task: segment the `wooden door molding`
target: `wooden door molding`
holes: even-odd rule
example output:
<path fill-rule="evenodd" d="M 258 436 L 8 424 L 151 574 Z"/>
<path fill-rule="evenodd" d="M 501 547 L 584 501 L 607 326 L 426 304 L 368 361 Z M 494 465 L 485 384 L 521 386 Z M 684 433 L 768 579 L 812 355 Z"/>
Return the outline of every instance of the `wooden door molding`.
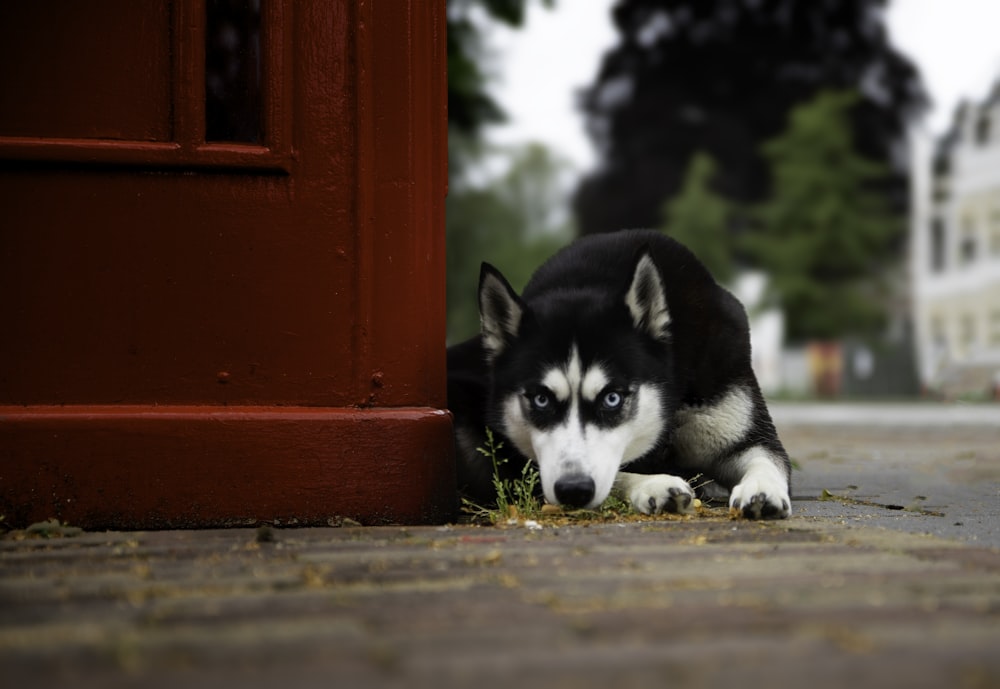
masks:
<path fill-rule="evenodd" d="M 293 22 L 291 0 L 269 0 L 261 5 L 263 31 L 262 42 L 263 141 L 259 145 L 205 141 L 205 0 L 151 0 L 144 5 L 149 9 L 161 8 L 156 15 L 165 24 L 149 32 L 155 36 L 158 28 L 168 36 L 170 86 L 166 120 L 169 132 L 159 140 L 45 135 L 12 136 L 3 132 L 4 119 L 0 113 L 0 161 L 64 164 L 119 165 L 152 168 L 215 168 L 281 172 L 289 172 L 291 163 L 292 100 L 291 37 Z M 7 71 L 16 70 L 29 56 L 6 56 Z M 31 12 L 32 4 L 10 9 L 16 13 Z M 44 3 L 36 3 L 33 10 L 45 14 Z M 66 101 L 79 93 L 67 88 Z M 8 29 L 15 30 L 17 23 L 7 20 Z M 96 7 L 85 7 L 86 13 L 95 14 Z M 132 98 L 130 93 L 118 93 L 119 98 Z M 14 79 L 0 77 L 0 84 Z M 109 7 L 108 12 L 120 10 Z M 14 99 L 16 92 L 7 96 Z"/>

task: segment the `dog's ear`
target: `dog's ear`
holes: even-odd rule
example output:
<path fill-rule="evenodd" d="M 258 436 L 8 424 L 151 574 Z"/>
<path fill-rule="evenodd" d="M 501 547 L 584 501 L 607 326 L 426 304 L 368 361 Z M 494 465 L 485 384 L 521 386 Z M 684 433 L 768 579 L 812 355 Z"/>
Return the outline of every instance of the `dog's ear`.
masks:
<path fill-rule="evenodd" d="M 481 269 L 478 295 L 482 340 L 488 358 L 491 362 L 502 352 L 517 335 L 524 312 L 524 305 L 502 274 L 493 266 L 484 262 Z"/>
<path fill-rule="evenodd" d="M 662 280 L 660 273 L 648 252 L 643 252 L 637 261 L 631 284 L 624 300 L 632 317 L 635 328 L 646 332 L 657 340 L 666 340 L 669 336 L 668 327 L 671 321 Z"/>

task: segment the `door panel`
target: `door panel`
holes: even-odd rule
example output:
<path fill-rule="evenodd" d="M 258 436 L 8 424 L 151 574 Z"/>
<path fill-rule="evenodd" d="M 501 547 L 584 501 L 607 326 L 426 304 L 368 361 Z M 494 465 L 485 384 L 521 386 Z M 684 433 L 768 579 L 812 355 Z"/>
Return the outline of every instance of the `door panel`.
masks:
<path fill-rule="evenodd" d="M 5 190 L 4 215 L 20 219 L 17 231 L 5 232 L 0 244 L 0 294 L 4 294 L 5 361 L 19 364 L 4 368 L 0 404 L 179 404 L 190 403 L 346 405 L 356 402 L 350 362 L 352 354 L 351 303 L 353 272 L 348 260 L 351 237 L 336 238 L 334 229 L 291 198 L 291 178 L 280 176 L 252 176 L 53 172 L 44 170 L 0 175 Z"/>
<path fill-rule="evenodd" d="M 103 0 L 99 2 L 76 2 L 64 0 L 32 0 L 31 2 L 0 2 L 0 132 L 7 136 L 76 138 L 151 141 L 171 140 L 170 103 L 171 99 L 170 6 L 166 0 Z"/>

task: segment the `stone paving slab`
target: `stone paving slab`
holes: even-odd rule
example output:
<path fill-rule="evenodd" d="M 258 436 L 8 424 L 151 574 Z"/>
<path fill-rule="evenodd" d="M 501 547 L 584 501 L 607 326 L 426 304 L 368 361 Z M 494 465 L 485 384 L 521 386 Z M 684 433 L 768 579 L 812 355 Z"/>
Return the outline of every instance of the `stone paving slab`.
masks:
<path fill-rule="evenodd" d="M 0 542 L 0 687 L 151 687 L 283 686 L 404 687 L 587 687 L 767 685 L 781 687 L 1000 687 L 1000 551 L 884 529 L 857 528 L 824 518 L 798 517 L 781 523 L 756 523 L 718 518 L 508 529 L 467 526 L 275 530 L 275 542 L 258 543 L 256 530 L 85 534 L 76 538 Z"/>
<path fill-rule="evenodd" d="M 1000 548 L 1000 421 L 995 425 L 924 426 L 895 424 L 896 415 L 873 416 L 871 426 L 860 426 L 861 416 L 853 417 L 857 425 L 847 427 L 820 414 L 813 422 L 801 425 L 778 421 L 779 432 L 796 466 L 793 472 L 793 496 L 797 515 L 823 517 L 855 525 L 877 526 L 962 540 L 974 544 Z M 823 500 L 824 491 L 839 499 Z M 1000 407 L 981 410 L 1000 414 Z"/>

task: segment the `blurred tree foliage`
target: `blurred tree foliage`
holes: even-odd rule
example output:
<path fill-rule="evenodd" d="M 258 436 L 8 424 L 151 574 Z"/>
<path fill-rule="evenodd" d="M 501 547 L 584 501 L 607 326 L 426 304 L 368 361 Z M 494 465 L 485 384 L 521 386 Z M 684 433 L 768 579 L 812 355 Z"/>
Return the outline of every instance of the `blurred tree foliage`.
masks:
<path fill-rule="evenodd" d="M 774 180 L 772 197 L 756 209 L 754 228 L 743 237 L 746 249 L 769 274 L 772 297 L 785 311 L 789 340 L 830 339 L 850 334 L 871 335 L 883 324 L 884 314 L 875 279 L 893 258 L 892 243 L 903 233 L 904 223 L 890 210 L 884 195 L 875 192 L 872 184 L 886 177 L 887 166 L 867 160 L 855 151 L 849 112 L 858 99 L 854 93 L 826 92 L 792 111 L 786 131 L 763 146 L 763 154 L 770 164 Z"/>
<path fill-rule="evenodd" d="M 573 235 L 565 208 L 569 192 L 568 165 L 539 144 L 502 152 L 488 147 L 483 140 L 485 127 L 504 121 L 504 111 L 490 94 L 489 53 L 487 42 L 490 25 L 498 23 L 516 28 L 523 25 L 530 0 L 448 0 L 448 80 L 450 189 L 446 207 L 448 336 L 451 343 L 475 334 L 479 328 L 477 296 L 480 265 L 485 260 L 497 266 L 518 290 L 538 265 Z M 539 0 L 543 6 L 552 6 L 552 0 Z M 495 171 L 500 166 L 507 168 L 502 174 Z"/>
<path fill-rule="evenodd" d="M 518 292 L 539 265 L 574 235 L 569 214 L 563 211 L 568 190 L 568 164 L 539 144 L 530 144 L 509 152 L 509 167 L 501 176 L 478 183 L 468 180 L 451 187 L 447 208 L 447 274 L 448 338 L 451 343 L 478 333 L 479 323 L 477 296 L 480 267 L 484 260 L 499 268 Z"/>
<path fill-rule="evenodd" d="M 589 132 L 602 154 L 602 165 L 580 184 L 573 202 L 582 233 L 612 231 L 625 227 L 658 226 L 663 201 L 679 191 L 685 170 L 696 151 L 704 151 L 719 163 L 715 187 L 726 198 L 740 203 L 759 202 L 767 195 L 769 174 L 759 146 L 782 131 L 788 111 L 824 90 L 855 90 L 861 94 L 850 113 L 860 152 L 891 167 L 893 173 L 879 183 L 898 211 L 905 207 L 906 189 L 902 155 L 906 123 L 927 104 L 918 70 L 889 43 L 883 17 L 886 0 L 622 0 L 614 6 L 613 19 L 621 39 L 605 56 L 595 81 L 581 96 Z"/>
<path fill-rule="evenodd" d="M 485 126 L 504 122 L 505 112 L 489 92 L 490 75 L 487 67 L 490 61 L 486 38 L 490 25 L 499 23 L 514 28 L 523 27 L 529 0 L 447 0 L 447 11 L 448 122 L 450 138 L 458 143 L 449 147 L 450 174 L 452 178 L 461 177 L 466 173 L 466 163 L 482 154 L 478 147 Z M 540 0 L 543 5 L 551 7 L 553 0 Z"/>
<path fill-rule="evenodd" d="M 448 112 L 450 128 L 466 135 L 477 136 L 484 125 L 503 121 L 503 111 L 487 90 L 488 76 L 484 67 L 486 60 L 483 32 L 488 21 L 500 22 L 512 27 L 523 26 L 528 0 L 447 0 Z"/>
<path fill-rule="evenodd" d="M 716 170 L 716 164 L 708 154 L 699 151 L 693 157 L 684 178 L 679 194 L 664 205 L 661 228 L 663 232 L 684 244 L 709 268 L 716 280 L 722 283 L 729 283 L 735 272 L 733 240 L 729 231 L 731 211 L 729 202 L 712 189 L 712 185 Z"/>

